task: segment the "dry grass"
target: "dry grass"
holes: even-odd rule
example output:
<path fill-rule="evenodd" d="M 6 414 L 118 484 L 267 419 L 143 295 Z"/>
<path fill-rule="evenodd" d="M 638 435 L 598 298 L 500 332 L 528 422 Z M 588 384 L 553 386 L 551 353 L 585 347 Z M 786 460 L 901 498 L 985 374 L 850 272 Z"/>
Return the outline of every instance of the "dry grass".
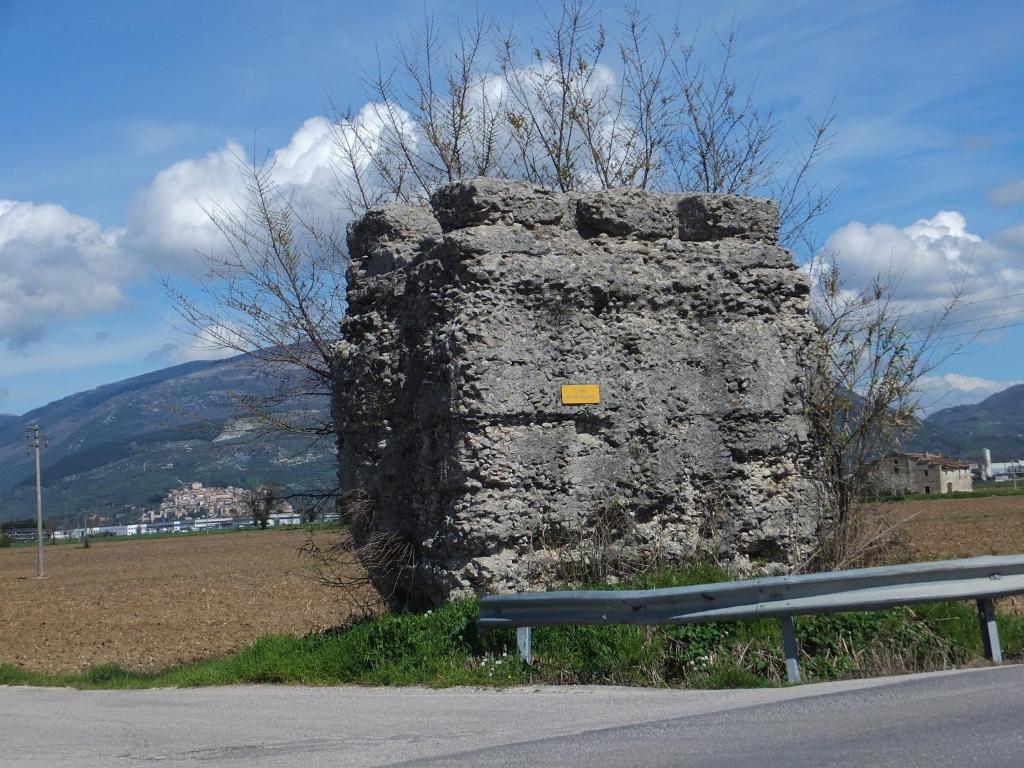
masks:
<path fill-rule="evenodd" d="M 348 611 L 337 592 L 308 579 L 309 563 L 298 555 L 307 535 L 305 531 L 261 531 L 106 542 L 94 541 L 88 550 L 71 543 L 46 547 L 46 580 L 35 579 L 35 549 L 31 547 L 0 549 L 0 660 L 34 670 L 55 672 L 83 668 L 93 664 L 113 662 L 134 670 L 153 670 L 175 664 L 221 655 L 242 648 L 266 633 L 303 633 L 343 623 Z"/>

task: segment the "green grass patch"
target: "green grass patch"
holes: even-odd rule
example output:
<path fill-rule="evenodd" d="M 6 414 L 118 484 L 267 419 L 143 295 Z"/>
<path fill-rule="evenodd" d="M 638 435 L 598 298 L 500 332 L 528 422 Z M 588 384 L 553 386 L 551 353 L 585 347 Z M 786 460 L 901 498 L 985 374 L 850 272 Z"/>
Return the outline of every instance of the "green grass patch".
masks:
<path fill-rule="evenodd" d="M 889 502 L 935 500 L 946 500 L 967 499 L 994 496 L 1019 496 L 1024 495 L 1024 479 L 1018 482 L 1016 489 L 1010 482 L 979 484 L 975 484 L 973 492 L 963 492 L 959 491 L 943 494 L 912 493 L 883 498 L 879 500 Z"/>
<path fill-rule="evenodd" d="M 778 621 L 766 620 L 659 627 L 613 626 L 572 626 L 543 628 L 533 631 L 534 665 L 529 667 L 517 657 L 514 630 L 479 632 L 476 623 L 480 611 L 477 600 L 463 600 L 423 613 L 387 614 L 329 632 L 301 637 L 282 635 L 263 637 L 240 653 L 148 674 L 130 672 L 111 664 L 95 666 L 81 672 L 49 675 L 0 664 L 0 684 L 61 685 L 88 688 L 184 687 L 247 683 L 402 685 L 450 686 L 455 685 L 504 686 L 532 683 L 607 684 L 724 688 L 781 685 L 786 680 Z M 799 617 L 796 624 L 804 679 L 810 681 L 921 671 L 981 662 L 980 636 L 973 604 L 953 603 L 888 609 L 884 611 Z M 666 587 L 723 580 L 726 574 L 708 565 L 656 573 L 620 588 Z M 1002 615 L 999 622 L 1006 657 L 1024 656 L 1024 617 Z"/>

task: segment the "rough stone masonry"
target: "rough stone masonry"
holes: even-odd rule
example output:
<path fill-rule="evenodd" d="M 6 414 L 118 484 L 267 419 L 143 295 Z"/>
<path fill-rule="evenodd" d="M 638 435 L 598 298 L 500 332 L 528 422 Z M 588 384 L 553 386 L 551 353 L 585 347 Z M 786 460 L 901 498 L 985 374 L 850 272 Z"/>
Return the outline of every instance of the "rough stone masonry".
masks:
<path fill-rule="evenodd" d="M 655 194 L 634 190 L 565 194 L 524 183 L 475 177 L 440 188 L 427 207 L 396 205 L 371 210 L 349 228 L 348 310 L 338 354 L 333 408 L 339 443 L 340 480 L 356 543 L 379 589 L 401 602 L 428 604 L 471 592 L 531 589 L 574 571 L 582 574 L 711 556 L 744 566 L 754 561 L 791 565 L 806 554 L 819 520 L 820 503 L 800 397 L 805 375 L 800 359 L 812 341 L 808 284 L 778 240 L 778 209 L 768 200 L 704 194 Z M 598 384 L 598 404 L 564 405 L 561 385 Z"/>

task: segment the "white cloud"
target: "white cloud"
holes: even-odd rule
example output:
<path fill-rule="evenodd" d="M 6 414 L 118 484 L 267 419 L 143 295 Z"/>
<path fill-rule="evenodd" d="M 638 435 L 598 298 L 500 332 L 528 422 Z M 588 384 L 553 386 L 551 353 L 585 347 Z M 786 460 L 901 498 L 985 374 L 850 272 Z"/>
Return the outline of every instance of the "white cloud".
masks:
<path fill-rule="evenodd" d="M 1019 380 L 996 380 L 956 373 L 946 373 L 924 376 L 920 381 L 923 408 L 926 413 L 957 405 L 978 403 L 991 395 L 1002 391 L 1012 386 L 1024 383 Z"/>
<path fill-rule="evenodd" d="M 0 340 L 5 340 L 10 349 L 21 348 L 42 337 L 50 324 L 119 308 L 127 301 L 122 289 L 123 282 L 137 271 L 137 264 L 120 249 L 120 230 L 104 230 L 93 220 L 70 213 L 59 205 L 0 200 Z"/>
<path fill-rule="evenodd" d="M 159 269 L 173 273 L 177 268 L 200 266 L 195 254 L 214 252 L 223 245 L 223 237 L 209 217 L 209 212 L 218 210 L 239 211 L 246 205 L 245 175 L 241 166 L 252 162 L 248 152 L 236 141 L 229 140 L 224 147 L 199 158 L 180 161 L 162 171 L 136 198 L 127 216 L 127 242 L 133 251 L 151 258 Z M 334 125 L 325 117 L 308 118 L 294 133 L 286 144 L 269 153 L 273 180 L 281 192 L 295 203 L 320 214 L 337 213 L 339 202 L 334 192 L 336 184 L 346 184 L 345 170 L 335 163 L 335 131 L 350 131 L 347 125 Z M 361 140 L 374 142 L 382 128 L 375 104 L 367 104 L 356 118 L 363 129 Z"/>
<path fill-rule="evenodd" d="M 929 326 L 929 313 L 948 307 L 955 290 L 960 293 L 957 307 L 939 330 L 942 335 L 969 342 L 971 334 L 982 333 L 981 339 L 988 342 L 996 340 L 995 331 L 1024 322 L 1024 225 L 1006 230 L 986 239 L 969 231 L 965 218 L 957 211 L 941 211 L 929 219 L 923 219 L 904 227 L 882 224 L 866 225 L 860 222 L 851 222 L 836 230 L 826 242 L 824 253 L 835 256 L 851 288 L 866 287 L 877 274 L 895 279 L 894 298 L 904 311 L 919 317 L 921 328 Z"/>
<path fill-rule="evenodd" d="M 275 180 L 283 187 L 302 190 L 307 199 L 324 203 L 325 195 L 329 194 L 333 173 L 334 144 L 332 136 L 333 128 L 331 122 L 322 117 L 314 117 L 306 120 L 294 134 L 288 144 L 276 151 L 273 156 Z"/>
<path fill-rule="evenodd" d="M 180 263 L 191 259 L 196 250 L 207 251 L 219 245 L 222 238 L 205 211 L 220 206 L 231 207 L 241 203 L 244 186 L 244 179 L 238 163 L 244 162 L 245 152 L 239 144 L 230 140 L 225 147 L 198 159 L 183 160 L 160 172 L 151 184 L 139 194 L 129 212 L 126 225 L 128 243 L 132 250 L 144 254 L 153 260 L 158 268 L 170 271 Z"/>
<path fill-rule="evenodd" d="M 968 231 L 965 218 L 957 211 L 940 211 L 930 219 L 923 219 L 903 228 L 887 224 L 869 225 L 856 221 L 846 224 L 831 235 L 823 248 L 826 253 L 835 254 L 847 276 L 856 283 L 865 284 L 878 274 L 897 277 L 901 296 L 910 299 L 931 299 L 949 296 L 952 286 L 965 282 L 971 287 L 978 282 L 995 277 L 1006 266 L 1007 254 L 979 236 Z"/>
<path fill-rule="evenodd" d="M 988 191 L 988 195 L 991 201 L 998 205 L 1009 205 L 1024 202 L 1024 177 L 1011 180 Z"/>
<path fill-rule="evenodd" d="M 58 205 L 0 200 L 0 340 L 15 350 L 40 339 L 52 323 L 116 309 L 126 304 L 125 285 L 150 261 L 164 274 L 202 266 L 195 253 L 216 251 L 224 241 L 206 211 L 220 207 L 235 211 L 245 204 L 245 178 L 239 164 L 246 162 L 246 152 L 239 143 L 229 140 L 224 147 L 199 158 L 180 161 L 161 171 L 133 202 L 123 228 L 104 230 L 96 221 L 71 213 Z M 334 126 L 324 117 L 306 119 L 286 144 L 271 153 L 275 183 L 295 202 L 325 215 L 338 205 L 331 186 L 345 181 L 344 172 L 334 165 L 334 131 L 352 131 L 348 125 Z M 371 141 L 380 134 L 381 124 L 374 105 L 366 105 L 356 118 L 364 129 L 361 139 Z M 192 359 L 221 356 L 207 348 L 184 348 L 176 354 Z"/>
<path fill-rule="evenodd" d="M 158 269 L 166 272 L 203 267 L 197 253 L 213 253 L 224 244 L 223 236 L 210 218 L 210 212 L 224 210 L 234 213 L 242 210 L 247 203 L 243 166 L 252 162 L 251 151 L 232 139 L 222 147 L 201 157 L 179 161 L 159 173 L 136 197 L 126 217 L 126 248 L 154 262 Z M 349 147 L 366 184 L 374 185 L 370 156 L 386 143 L 385 132 L 396 130 L 406 134 L 414 146 L 423 140 L 410 116 L 399 107 L 369 102 L 348 122 L 335 123 L 323 116 L 313 116 L 302 123 L 285 144 L 269 152 L 273 180 L 280 192 L 294 203 L 319 215 L 345 216 L 340 191 L 353 183 L 353 169 L 338 161 L 338 145 Z M 469 96 L 477 109 L 486 102 L 488 111 L 501 111 L 509 86 L 500 74 L 482 76 Z M 622 161 L 630 150 L 630 130 L 612 108 L 601 130 L 610 139 L 613 131 Z M 600 65 L 587 85 L 591 97 L 607 99 L 615 92 L 616 76 L 609 68 Z M 554 85 L 549 65 L 521 70 L 529 92 Z M 162 142 L 164 131 L 144 131 L 145 144 Z"/>
<path fill-rule="evenodd" d="M 927 355 L 933 362 L 981 344 L 990 348 L 1024 324 L 1024 226 L 1006 230 L 986 239 L 970 231 L 964 217 L 956 211 L 941 211 L 934 216 L 903 227 L 884 224 L 849 223 L 835 231 L 827 241 L 824 253 L 836 257 L 851 293 L 867 287 L 875 276 L 893 276 L 895 287 L 891 294 L 895 309 L 904 315 L 904 329 L 919 332 L 915 339 L 929 338 Z M 937 390 L 928 397 L 936 403 L 925 403 L 929 409 L 979 400 L 1009 382 L 984 383 L 983 379 L 951 378 L 930 382 Z M 947 316 L 955 292 L 960 295 Z"/>

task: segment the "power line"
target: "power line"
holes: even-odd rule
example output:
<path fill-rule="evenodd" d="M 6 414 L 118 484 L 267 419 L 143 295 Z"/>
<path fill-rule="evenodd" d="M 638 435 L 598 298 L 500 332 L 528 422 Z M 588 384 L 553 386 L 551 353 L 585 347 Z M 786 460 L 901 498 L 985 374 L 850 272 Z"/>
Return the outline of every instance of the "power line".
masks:
<path fill-rule="evenodd" d="M 929 343 L 949 338 L 955 338 L 964 336 L 977 335 L 990 332 L 1024 325 L 1024 320 L 1006 324 L 950 334 L 943 333 L 919 339 L 907 339 L 911 343 Z M 1003 317 L 1008 317 L 1024 313 L 1024 309 L 976 318 L 939 323 L 934 326 L 920 326 L 908 329 L 897 329 L 898 333 L 912 334 L 930 330 L 944 328 L 948 326 L 979 322 L 988 319 L 995 319 Z"/>
<path fill-rule="evenodd" d="M 956 311 L 963 307 L 976 305 L 994 301 L 999 301 L 1020 296 L 1024 296 L 1024 290 L 1004 295 L 955 304 L 950 311 Z M 940 307 L 935 309 L 923 310 L 907 313 L 903 317 L 908 317 L 926 314 L 936 313 L 945 311 L 946 307 Z"/>
<path fill-rule="evenodd" d="M 1018 322 L 997 326 L 952 334 L 938 335 L 921 341 L 920 344 L 925 341 L 932 342 L 951 338 L 955 338 L 965 336 L 978 335 L 1004 329 L 1024 326 L 1024 320 Z"/>
<path fill-rule="evenodd" d="M 978 317 L 948 322 L 946 325 L 958 325 L 990 319 L 997 319 L 1003 317 L 1007 317 L 1024 313 L 1024 306 L 1022 308 L 992 315 Z"/>
<path fill-rule="evenodd" d="M 960 320 L 944 321 L 938 324 L 941 327 L 979 322 L 985 320 L 997 319 L 1017 315 L 1024 313 L 1024 308 L 1006 312 Z M 910 333 L 928 329 L 933 326 L 922 325 L 917 327 L 908 329 Z"/>

